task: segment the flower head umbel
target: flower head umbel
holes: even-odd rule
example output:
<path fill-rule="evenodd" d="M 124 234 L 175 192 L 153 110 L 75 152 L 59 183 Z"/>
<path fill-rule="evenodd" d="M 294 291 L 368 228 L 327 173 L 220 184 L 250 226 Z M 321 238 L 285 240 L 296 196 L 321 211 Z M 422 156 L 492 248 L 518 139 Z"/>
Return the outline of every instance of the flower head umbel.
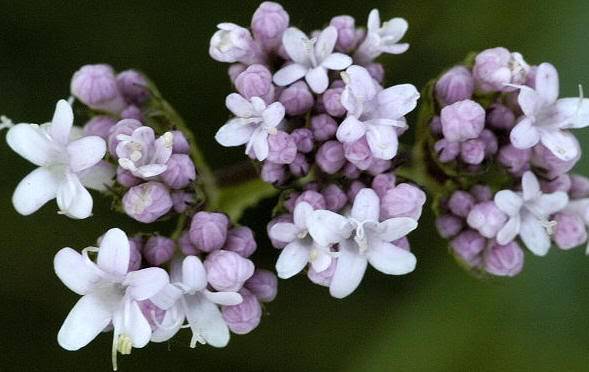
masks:
<path fill-rule="evenodd" d="M 279 102 L 275 102 L 267 106 L 265 102 L 259 97 L 254 97 L 248 100 L 236 93 L 231 93 L 226 100 L 226 105 L 236 117 L 230 120 L 222 127 L 219 130 L 215 136 L 216 141 L 225 147 L 236 146 L 246 144 L 246 154 L 249 154 L 252 149 L 258 160 L 265 160 L 269 152 L 268 139 L 268 135 L 277 133 L 277 127 L 281 122 L 284 117 L 284 106 Z"/>
<path fill-rule="evenodd" d="M 352 59 L 347 55 L 333 51 L 338 37 L 337 29 L 333 26 L 329 26 L 321 32 L 317 38 L 309 39 L 303 32 L 296 28 L 292 27 L 286 30 L 283 35 L 283 44 L 287 54 L 293 61 L 293 63 L 285 66 L 274 75 L 274 83 L 280 86 L 286 86 L 304 77 L 307 83 L 313 92 L 320 94 L 324 92 L 328 88 L 329 82 L 327 70 L 343 70 L 352 64 Z"/>
<path fill-rule="evenodd" d="M 50 200 L 56 198 L 60 212 L 72 218 L 82 219 L 91 216 L 93 202 L 92 197 L 85 187 L 93 188 L 103 192 L 114 176 L 114 169 L 105 164 L 100 163 L 106 152 L 106 142 L 98 136 L 76 137 L 73 128 L 73 110 L 66 100 L 59 100 L 52 121 L 43 125 L 31 124 L 18 124 L 11 127 L 6 136 L 7 143 L 15 152 L 39 167 L 24 178 L 17 187 L 12 198 L 15 209 L 22 215 L 32 214 Z M 93 167 L 97 165 L 101 168 L 94 172 Z"/>
<path fill-rule="evenodd" d="M 370 13 L 368 18 L 366 38 L 359 47 L 354 57 L 362 64 L 368 63 L 384 53 L 391 54 L 401 54 L 408 50 L 410 44 L 406 43 L 399 43 L 405 34 L 408 28 L 408 24 L 406 20 L 402 18 L 394 18 L 381 24 L 380 15 L 378 9 L 373 9 Z"/>
<path fill-rule="evenodd" d="M 119 164 L 122 168 L 130 171 L 134 176 L 146 179 L 152 177 L 159 175 L 165 172 L 167 168 L 167 163 L 172 154 L 173 142 L 173 133 L 167 132 L 156 139 L 154 131 L 151 127 L 141 126 L 133 131 L 131 135 L 120 134 L 116 137 L 119 142 L 116 148 Z"/>
<path fill-rule="evenodd" d="M 529 171 L 523 174 L 522 183 L 522 193 L 504 189 L 495 195 L 495 202 L 498 208 L 509 216 L 509 220 L 497 235 L 497 243 L 504 245 L 509 243 L 519 235 L 528 249 L 537 255 L 542 256 L 547 253 L 551 245 L 550 235 L 552 235 L 555 222 L 550 220 L 550 216 L 565 208 L 569 200 L 566 192 L 557 192 L 546 194 L 541 191 L 539 182 L 535 175 Z"/>
<path fill-rule="evenodd" d="M 567 129 L 581 128 L 589 126 L 589 99 L 580 98 L 564 98 L 558 99 L 559 93 L 559 82 L 557 70 L 550 63 L 543 63 L 537 67 L 535 82 L 535 88 L 524 86 L 517 86 L 520 90 L 518 101 L 524 116 L 513 129 L 510 136 L 512 144 L 517 148 L 522 149 L 530 148 L 540 143 L 547 147 L 555 156 L 564 161 L 574 160 L 578 155 L 578 146 L 575 138 Z"/>
<path fill-rule="evenodd" d="M 81 255 L 70 248 L 64 248 L 57 253 L 54 260 L 55 272 L 62 282 L 71 290 L 82 296 L 67 316 L 58 334 L 58 344 L 66 350 L 77 350 L 87 345 L 100 333 L 112 324 L 113 328 L 113 345 L 112 349 L 113 369 L 117 369 L 116 353 L 129 354 L 132 348 L 142 348 L 150 341 L 152 331 L 149 323 L 141 311 L 138 302 L 149 299 L 163 289 L 169 280 L 168 275 L 163 269 L 154 267 L 128 272 L 130 256 L 129 240 L 124 232 L 119 229 L 111 229 L 102 238 L 99 248 L 86 248 Z M 88 253 L 98 251 L 95 263 L 90 260 Z"/>

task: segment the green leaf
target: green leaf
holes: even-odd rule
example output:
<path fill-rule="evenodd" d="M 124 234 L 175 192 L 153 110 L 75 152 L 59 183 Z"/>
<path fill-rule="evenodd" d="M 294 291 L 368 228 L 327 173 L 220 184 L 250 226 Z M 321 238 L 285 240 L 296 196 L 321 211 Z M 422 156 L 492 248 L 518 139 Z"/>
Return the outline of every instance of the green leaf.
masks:
<path fill-rule="evenodd" d="M 255 179 L 235 185 L 224 187 L 219 190 L 217 203 L 211 206 L 211 209 L 222 211 L 228 215 L 233 222 L 237 222 L 241 217 L 246 209 L 257 205 L 261 200 L 272 197 L 278 194 L 279 190 L 275 189 L 272 185 L 264 182 L 260 179 Z"/>

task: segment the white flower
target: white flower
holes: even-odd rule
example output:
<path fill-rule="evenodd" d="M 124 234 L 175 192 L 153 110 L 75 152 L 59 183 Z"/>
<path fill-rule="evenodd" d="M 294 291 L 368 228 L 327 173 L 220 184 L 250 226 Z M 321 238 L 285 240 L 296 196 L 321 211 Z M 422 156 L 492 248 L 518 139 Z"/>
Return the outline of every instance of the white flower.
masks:
<path fill-rule="evenodd" d="M 261 98 L 257 97 L 253 97 L 249 101 L 237 93 L 232 93 L 226 99 L 226 106 L 237 117 L 229 120 L 226 124 L 219 129 L 215 136 L 218 143 L 226 147 L 237 146 L 247 144 L 245 154 L 249 154 L 252 149 L 258 160 L 263 161 L 268 155 L 269 150 L 268 143 L 268 135 L 277 133 L 276 127 L 280 124 L 285 114 L 284 106 L 279 102 L 275 102 L 267 106 Z"/>
<path fill-rule="evenodd" d="M 399 43 L 405 34 L 408 28 L 408 24 L 406 20 L 402 18 L 394 18 L 386 22 L 381 25 L 380 15 L 378 9 L 373 9 L 369 14 L 367 26 L 367 34 L 365 39 L 358 49 L 354 56 L 360 63 L 365 64 L 370 62 L 379 56 L 384 53 L 391 54 L 401 54 L 408 50 L 410 44 L 406 43 Z"/>
<path fill-rule="evenodd" d="M 333 212 L 322 210 L 313 212 L 308 223 L 311 234 L 315 240 L 324 243 L 339 243 L 339 254 L 335 271 L 330 284 L 330 293 L 333 297 L 340 298 L 346 297 L 357 288 L 363 277 L 368 263 L 380 272 L 390 275 L 403 275 L 411 272 L 415 269 L 416 259 L 412 253 L 394 245 L 393 242 L 405 236 L 417 227 L 417 222 L 410 218 L 392 218 L 379 223 L 380 202 L 376 193 L 371 189 L 362 189 L 356 196 L 350 215 L 347 219 Z M 352 230 L 356 232 L 351 235 Z"/>
<path fill-rule="evenodd" d="M 166 132 L 156 140 L 154 131 L 151 127 L 143 126 L 134 130 L 131 135 L 119 134 L 116 139 L 120 141 L 116 148 L 116 152 L 119 159 L 119 164 L 122 168 L 130 171 L 133 175 L 144 179 L 156 176 L 166 171 L 168 165 L 166 165 L 172 154 L 173 142 L 173 134 L 170 132 Z"/>
<path fill-rule="evenodd" d="M 332 258 L 336 256 L 336 252 L 332 252 L 328 246 L 321 246 L 315 242 L 308 232 L 308 225 L 309 219 L 313 211 L 313 207 L 309 204 L 305 202 L 301 202 L 296 205 L 293 215 L 294 223 L 278 223 L 273 226 L 269 234 L 272 239 L 288 243 L 281 253 L 276 264 L 277 276 L 283 279 L 288 279 L 303 270 L 309 262 L 316 272 L 321 272 L 327 269 L 331 264 Z"/>
<path fill-rule="evenodd" d="M 349 143 L 354 142 L 365 136 L 374 157 L 390 161 L 397 153 L 398 147 L 397 129 L 402 129 L 407 127 L 404 116 L 415 108 L 420 95 L 415 87 L 410 84 L 397 85 L 383 90 L 371 77 L 367 70 L 360 66 L 352 65 L 341 75 L 346 85 L 341 97 L 342 104 L 348 112 L 348 116 L 339 126 L 336 135 L 340 142 Z"/>
<path fill-rule="evenodd" d="M 532 172 L 528 171 L 522 176 L 522 192 L 514 192 L 510 190 L 504 190 L 497 193 L 495 197 L 495 202 L 498 208 L 509 216 L 509 220 L 497 235 L 497 242 L 502 245 L 506 245 L 519 235 L 524 243 L 531 252 L 539 256 L 546 255 L 551 245 L 550 237 L 554 227 L 555 221 L 550 221 L 549 217 L 565 208 L 569 200 L 566 192 L 556 192 L 548 194 L 542 193 L 538 180 Z"/>
<path fill-rule="evenodd" d="M 539 64 L 536 75 L 535 89 L 525 86 L 514 86 L 520 89 L 518 102 L 524 114 L 523 117 L 511 132 L 510 137 L 512 143 L 516 148 L 523 149 L 531 148 L 540 142 L 545 146 L 558 158 L 565 161 L 570 161 L 578 156 L 578 148 L 575 138 L 567 129 L 582 128 L 589 125 L 589 99 L 583 99 L 582 95 L 578 98 L 564 98 L 558 99 L 559 91 L 559 85 L 558 74 L 554 66 L 548 63 Z"/>
<path fill-rule="evenodd" d="M 338 34 L 337 30 L 334 26 L 329 26 L 321 32 L 317 38 L 309 39 L 303 32 L 296 28 L 292 27 L 286 30 L 283 35 L 283 45 L 287 53 L 294 63 L 288 65 L 276 72 L 273 78 L 274 83 L 280 86 L 286 86 L 304 77 L 311 90 L 318 94 L 324 93 L 329 84 L 327 70 L 342 70 L 348 67 L 352 62 L 351 57 L 341 53 L 333 52 L 337 40 Z"/>
<path fill-rule="evenodd" d="M 574 200 L 570 201 L 564 211 L 578 215 L 582 219 L 586 225 L 589 230 L 589 198 L 584 198 L 586 199 L 582 199 Z M 586 254 L 589 255 L 589 240 L 586 249 Z"/>
<path fill-rule="evenodd" d="M 207 289 L 207 276 L 204 266 L 197 256 L 188 256 L 182 261 L 178 259 L 173 261 L 171 271 L 171 283 L 150 300 L 158 307 L 167 310 L 161 323 L 152 335 L 152 342 L 164 342 L 174 336 L 182 326 L 185 318 L 192 331 L 191 348 L 195 347 L 197 343 L 208 344 L 214 347 L 223 347 L 227 345 L 230 337 L 229 331 L 218 305 L 236 305 L 242 302 L 242 296 L 236 292 L 212 292 Z"/>
<path fill-rule="evenodd" d="M 91 216 L 93 201 L 91 196 L 84 186 L 104 191 L 106 185 L 111 183 L 114 173 L 113 169 L 101 164 L 98 172 L 94 173 L 92 167 L 98 164 L 106 152 L 106 144 L 102 138 L 95 136 L 73 138 L 77 133 L 73 129 L 73 112 L 70 105 L 64 100 L 60 100 L 57 104 L 52 122 L 41 125 L 33 124 L 18 124 L 10 127 L 6 137 L 7 144 L 21 156 L 39 167 L 24 178 L 17 187 L 12 198 L 15 209 L 22 215 L 32 214 L 49 201 L 56 198 L 60 212 L 72 218 L 82 219 Z"/>
<path fill-rule="evenodd" d="M 116 228 L 108 231 L 101 240 L 95 264 L 90 260 L 87 252 L 97 250 L 93 248 L 87 248 L 81 254 L 70 248 L 63 248 L 55 255 L 54 268 L 57 275 L 68 288 L 82 296 L 67 316 L 58 334 L 58 344 L 66 350 L 77 350 L 85 346 L 112 323 L 114 329 L 112 354 L 113 370 L 117 369 L 116 357 L 117 351 L 123 354 L 130 354 L 132 347 L 142 348 L 149 342 L 151 335 L 151 326 L 141 311 L 137 301 L 146 300 L 158 293 L 168 282 L 168 275 L 163 269 L 154 267 L 128 273 L 130 255 L 129 240 L 124 232 Z"/>

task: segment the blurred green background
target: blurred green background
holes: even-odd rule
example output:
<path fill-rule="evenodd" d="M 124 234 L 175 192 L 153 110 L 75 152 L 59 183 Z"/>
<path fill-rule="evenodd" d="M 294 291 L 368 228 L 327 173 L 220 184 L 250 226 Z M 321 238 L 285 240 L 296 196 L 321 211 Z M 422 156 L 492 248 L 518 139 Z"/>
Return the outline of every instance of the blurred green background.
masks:
<path fill-rule="evenodd" d="M 188 331 L 168 344 L 153 344 L 119 360 L 122 371 L 185 369 L 189 370 L 296 371 L 524 371 L 585 371 L 589 369 L 589 260 L 581 249 L 568 252 L 553 250 L 544 259 L 528 256 L 523 274 L 512 280 L 480 281 L 463 272 L 448 254 L 444 243 L 434 234 L 430 215 L 425 215 L 420 232 L 412 235 L 412 245 L 420 261 L 414 274 L 396 278 L 370 271 L 360 289 L 346 300 L 331 299 L 325 289 L 311 284 L 303 277 L 280 282 L 279 297 L 267 307 L 262 323 L 251 335 L 233 337 L 229 346 L 221 351 L 207 347 L 188 348 Z M 71 74 L 82 64 L 108 62 L 118 69 L 133 67 L 144 70 L 189 123 L 214 168 L 242 159 L 242 150 L 219 148 L 211 137 L 228 116 L 223 103 L 230 89 L 224 66 L 208 58 L 208 41 L 217 23 L 225 20 L 247 26 L 258 1 L 244 1 L 27 1 L 0 1 L 0 111 L 17 121 L 42 122 L 50 119 L 56 100 L 67 96 Z M 323 26 L 334 15 L 351 14 L 363 25 L 370 9 L 379 7 L 384 20 L 398 15 L 409 20 L 408 40 L 412 45 L 408 53 L 386 60 L 388 83 L 411 82 L 421 88 L 428 79 L 472 51 L 501 45 L 522 52 L 529 63 L 552 61 L 560 71 L 562 96 L 576 96 L 578 82 L 589 86 L 588 1 L 422 1 L 294 0 L 282 2 L 291 15 L 291 23 L 308 30 Z M 10 200 L 15 184 L 34 167 L 8 150 L 1 133 L 0 218 L 0 371 L 41 370 L 109 370 L 111 338 L 106 333 L 80 352 L 66 352 L 58 347 L 55 337 L 62 321 L 78 298 L 61 284 L 52 271 L 52 257 L 62 246 L 85 247 L 110 227 L 119 226 L 132 233 L 142 228 L 125 217 L 110 213 L 107 199 L 95 196 L 95 217 L 81 222 L 58 216 L 53 203 L 26 219 L 14 212 Z M 270 203 L 249 212 L 243 220 L 262 234 Z M 261 238 L 257 260 L 270 269 L 278 254 Z M 579 135 L 585 148 L 589 152 L 589 129 Z M 589 175 L 588 157 L 579 164 L 579 172 Z"/>

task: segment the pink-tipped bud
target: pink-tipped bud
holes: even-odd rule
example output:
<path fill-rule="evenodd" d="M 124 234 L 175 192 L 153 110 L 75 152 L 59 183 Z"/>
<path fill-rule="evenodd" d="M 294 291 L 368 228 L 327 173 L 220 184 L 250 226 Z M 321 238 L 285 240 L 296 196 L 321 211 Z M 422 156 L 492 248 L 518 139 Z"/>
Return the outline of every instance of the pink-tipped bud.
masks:
<path fill-rule="evenodd" d="M 397 217 L 408 217 L 417 220 L 420 218 L 426 199 L 425 193 L 417 187 L 406 183 L 402 183 L 387 192 L 381 201 L 381 218 L 386 219 Z"/>
<path fill-rule="evenodd" d="M 261 319 L 262 311 L 260 304 L 256 296 L 246 289 L 245 288 L 239 291 L 243 299 L 241 304 L 229 306 L 223 306 L 222 309 L 223 318 L 232 332 L 241 335 L 246 334 L 254 330 L 259 324 Z"/>
<path fill-rule="evenodd" d="M 238 92 L 245 98 L 250 99 L 253 97 L 260 97 L 268 104 L 274 101 L 274 87 L 272 83 L 272 74 L 268 68 L 263 65 L 256 64 L 250 66 L 244 71 L 239 74 L 235 80 L 235 86 Z"/>
<path fill-rule="evenodd" d="M 89 120 L 84 126 L 83 130 L 84 136 L 97 136 L 107 140 L 109 136 L 110 132 L 116 123 L 114 119 L 108 116 L 98 115 Z"/>
<path fill-rule="evenodd" d="M 192 219 L 190 229 L 190 240 L 200 251 L 207 252 L 211 252 L 222 248 L 226 240 L 229 223 L 229 221 L 226 215 L 221 213 L 207 212 L 197 212 Z"/>
<path fill-rule="evenodd" d="M 279 96 L 279 100 L 283 105 L 287 115 L 294 116 L 301 115 L 309 111 L 314 106 L 314 98 L 306 83 L 302 81 L 299 81 L 284 89 Z"/>
<path fill-rule="evenodd" d="M 462 142 L 471 139 L 478 138 L 484 128 L 485 120 L 485 111 L 482 106 L 475 102 L 470 100 L 462 100 L 443 108 L 441 112 L 441 119 L 443 135 L 449 142 Z"/>
<path fill-rule="evenodd" d="M 169 212 L 172 208 L 173 204 L 168 188 L 164 185 L 158 182 L 150 181 L 130 188 L 124 196 L 122 200 L 124 209 L 127 215 L 140 222 L 147 223 L 152 223 Z"/>
<path fill-rule="evenodd" d="M 223 250 L 235 252 L 241 256 L 246 258 L 250 256 L 256 251 L 257 245 L 255 240 L 253 231 L 247 227 L 244 226 L 240 227 L 236 227 L 229 230 L 225 244 Z"/>
<path fill-rule="evenodd" d="M 258 300 L 262 302 L 270 302 L 274 300 L 277 294 L 278 281 L 276 275 L 268 270 L 256 269 L 252 277 L 245 282 L 245 288 L 255 295 Z"/>
<path fill-rule="evenodd" d="M 326 114 L 319 114 L 311 118 L 311 126 L 315 139 L 319 141 L 325 141 L 334 138 L 338 126 L 335 120 L 330 116 Z"/>
<path fill-rule="evenodd" d="M 190 185 L 196 178 L 196 170 L 194 164 L 188 155 L 182 154 L 172 154 L 167 163 L 167 169 L 160 175 L 164 183 L 173 189 L 182 189 Z"/>
<path fill-rule="evenodd" d="M 321 170 L 328 174 L 335 174 L 343 167 L 346 162 L 344 155 L 344 150 L 343 146 L 340 142 L 336 141 L 328 141 L 321 146 L 317 152 L 316 156 L 316 160 L 317 164 Z"/>
<path fill-rule="evenodd" d="M 465 66 L 456 66 L 449 70 L 436 82 L 435 89 L 436 97 L 441 106 L 449 105 L 461 101 L 466 100 L 471 98 L 474 91 L 474 80 L 470 71 Z"/>
<path fill-rule="evenodd" d="M 488 202 L 480 203 L 474 206 L 468 215 L 467 220 L 468 225 L 472 228 L 479 231 L 480 234 L 489 239 L 495 238 L 497 234 L 505 224 L 507 221 L 507 216 L 502 211 L 498 209 L 496 205 L 492 200 Z"/>
<path fill-rule="evenodd" d="M 555 215 L 554 219 L 557 223 L 554 232 L 553 238 L 555 242 L 560 249 L 567 250 L 577 247 L 586 242 L 588 237 L 585 224 L 582 218 L 576 214 L 563 212 Z"/>
<path fill-rule="evenodd" d="M 126 107 L 126 103 L 118 88 L 114 72 L 111 66 L 103 64 L 97 64 L 95 65 L 85 65 L 75 72 L 71 81 L 70 90 L 72 94 L 83 103 L 93 109 L 106 111 L 114 113 L 119 113 Z"/>
<path fill-rule="evenodd" d="M 485 251 L 484 258 L 484 270 L 493 275 L 512 277 L 520 273 L 523 267 L 524 259 L 524 252 L 516 242 L 511 242 L 506 245 L 500 245 L 496 243 L 492 245 Z"/>
<path fill-rule="evenodd" d="M 306 128 L 299 128 L 292 131 L 290 135 L 295 141 L 297 149 L 300 153 L 306 154 L 312 151 L 314 147 L 314 140 L 312 131 Z"/>
<path fill-rule="evenodd" d="M 464 227 L 464 221 L 460 218 L 450 214 L 439 216 L 435 221 L 436 227 L 440 236 L 445 239 L 449 239 L 457 235 Z"/>
<path fill-rule="evenodd" d="M 466 218 L 474 206 L 476 202 L 475 198 L 469 193 L 465 191 L 458 190 L 453 193 L 450 198 L 448 202 L 448 207 L 452 213 L 459 217 Z"/>
<path fill-rule="evenodd" d="M 280 4 L 268 1 L 260 4 L 260 5 L 253 15 L 251 24 L 251 28 L 255 38 L 260 42 L 265 50 L 274 50 L 281 44 L 283 32 L 285 31 L 289 24 L 289 15 Z"/>
<path fill-rule="evenodd" d="M 482 258 L 481 254 L 485 248 L 486 244 L 486 239 L 474 230 L 466 230 L 460 234 L 454 239 L 451 242 L 451 247 L 456 257 L 469 267 L 472 268 L 480 266 Z"/>
<path fill-rule="evenodd" d="M 143 248 L 143 257 L 150 265 L 155 266 L 159 266 L 169 261 L 172 257 L 174 253 L 175 248 L 175 244 L 173 240 L 169 238 L 157 235 L 154 235 L 148 239 Z"/>
<path fill-rule="evenodd" d="M 118 74 L 116 78 L 119 90 L 127 102 L 140 106 L 146 102 L 150 98 L 150 93 L 147 80 L 144 75 L 134 70 L 127 70 Z"/>
<path fill-rule="evenodd" d="M 331 184 L 324 189 L 323 188 L 322 194 L 325 200 L 326 209 L 336 212 L 342 209 L 346 204 L 348 200 L 345 192 L 338 186 L 334 184 Z"/>
<path fill-rule="evenodd" d="M 268 143 L 269 151 L 267 159 L 271 162 L 279 164 L 289 164 L 293 162 L 297 154 L 297 148 L 295 140 L 292 136 L 287 133 L 283 131 L 278 131 L 274 134 L 268 136 Z"/>
<path fill-rule="evenodd" d="M 224 291 L 235 292 L 241 289 L 246 280 L 250 278 L 254 272 L 254 264 L 250 260 L 245 258 L 234 252 L 222 250 L 218 250 L 209 254 L 205 260 L 204 264 L 207 274 L 207 279 L 210 285 L 215 289 L 219 291 Z"/>

